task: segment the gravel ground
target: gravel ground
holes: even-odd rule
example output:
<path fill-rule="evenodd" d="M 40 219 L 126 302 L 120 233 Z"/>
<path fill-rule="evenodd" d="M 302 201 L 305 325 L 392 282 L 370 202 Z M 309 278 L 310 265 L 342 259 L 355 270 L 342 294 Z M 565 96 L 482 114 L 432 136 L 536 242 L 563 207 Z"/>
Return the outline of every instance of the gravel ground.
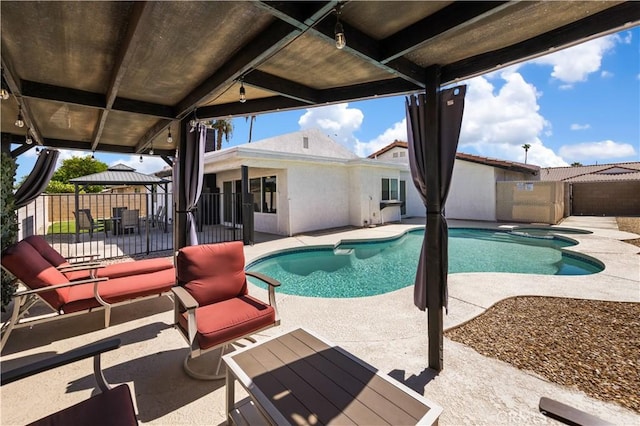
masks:
<path fill-rule="evenodd" d="M 640 413 L 640 330 L 640 304 L 631 303 L 540 297 L 516 297 L 500 301 L 480 316 L 445 333 L 448 338 L 467 345 L 483 355 L 499 359 L 520 368 L 540 375 L 553 382 L 566 386 L 573 386 L 591 396 L 602 400 L 617 403 L 636 412 Z M 617 218 L 619 230 L 640 234 L 640 217 Z M 625 241 L 640 247 L 640 239 Z"/>

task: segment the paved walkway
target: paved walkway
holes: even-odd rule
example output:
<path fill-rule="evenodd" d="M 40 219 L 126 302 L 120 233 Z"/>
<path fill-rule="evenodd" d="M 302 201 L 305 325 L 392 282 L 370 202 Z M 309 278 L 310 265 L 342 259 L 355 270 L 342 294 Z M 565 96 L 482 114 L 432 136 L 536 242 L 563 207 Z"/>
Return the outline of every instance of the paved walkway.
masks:
<path fill-rule="evenodd" d="M 277 296 L 283 326 L 264 332 L 263 337 L 302 326 L 311 329 L 418 391 L 445 408 L 440 420 L 442 425 L 477 424 L 556 424 L 538 412 L 537 406 L 540 396 L 551 397 L 617 424 L 640 424 L 640 416 L 613 404 L 600 402 L 578 391 L 553 384 L 529 372 L 519 370 L 503 362 L 482 356 L 469 347 L 444 339 L 444 370 L 435 378 L 427 368 L 426 314 L 417 310 L 412 303 L 412 288 L 408 287 L 388 294 L 355 299 L 323 299 L 284 295 Z M 222 424 L 225 419 L 223 382 L 200 382 L 189 379 L 182 370 L 182 361 L 187 354 L 186 343 L 172 326 L 172 302 L 166 297 L 115 309 L 112 315 L 113 327 L 101 329 L 101 314 L 92 314 L 14 331 L 3 353 L 2 367 L 6 368 L 108 337 L 119 336 L 124 346 L 104 356 L 105 376 L 111 383 L 128 382 L 134 391 L 140 422 L 147 424 Z M 569 236 L 580 243 L 571 249 L 596 257 L 605 263 L 606 269 L 598 274 L 576 277 L 486 273 L 462 273 L 449 276 L 450 308 L 444 322 L 447 328 L 474 317 L 501 299 L 516 295 L 542 295 L 640 302 L 640 265 L 638 248 L 619 241 L 637 236 L 618 231 L 614 218 L 570 217 L 561 226 L 592 230 L 594 234 Z M 21 424 L 84 399 L 94 392 L 90 361 L 86 361 L 1 387 L 1 424 Z M 413 225 L 402 224 L 319 235 L 299 236 L 268 241 L 244 249 L 248 261 L 273 250 L 304 245 L 334 244 L 343 239 L 397 236 Z M 450 221 L 450 226 L 498 226 L 492 223 Z M 251 289 L 259 294 L 265 294 L 261 289 Z"/>

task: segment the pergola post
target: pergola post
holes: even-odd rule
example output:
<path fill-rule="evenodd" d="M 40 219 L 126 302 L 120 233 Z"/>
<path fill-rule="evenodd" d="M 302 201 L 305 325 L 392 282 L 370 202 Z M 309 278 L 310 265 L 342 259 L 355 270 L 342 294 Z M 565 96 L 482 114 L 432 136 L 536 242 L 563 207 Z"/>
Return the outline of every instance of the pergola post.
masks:
<path fill-rule="evenodd" d="M 181 121 L 179 126 L 180 138 L 178 149 L 178 170 L 179 176 L 174 177 L 173 187 L 174 193 L 174 210 L 173 214 L 174 220 L 174 249 L 175 251 L 187 245 L 186 224 L 186 214 L 182 214 L 177 212 L 185 212 L 187 207 L 186 204 L 186 199 L 184 195 L 184 184 L 186 177 L 187 170 L 185 154 L 187 150 L 187 129 L 191 117 L 189 116 Z M 176 182 L 183 186 L 182 188 L 179 188 Z"/>
<path fill-rule="evenodd" d="M 447 252 L 443 253 L 440 246 L 440 225 L 439 221 L 441 213 L 440 198 L 441 179 L 440 166 L 440 126 L 439 113 L 440 105 L 438 97 L 440 82 L 440 67 L 434 66 L 426 69 L 425 84 L 426 104 L 425 115 L 426 130 L 425 134 L 426 148 L 424 152 L 424 163 L 427 167 L 427 178 L 426 182 L 427 190 L 426 249 L 424 253 L 426 260 L 428 331 L 428 363 L 429 367 L 439 372 L 443 369 L 443 314 L 441 289 L 446 276 L 443 277 L 441 272 L 442 256 L 447 256 Z"/>

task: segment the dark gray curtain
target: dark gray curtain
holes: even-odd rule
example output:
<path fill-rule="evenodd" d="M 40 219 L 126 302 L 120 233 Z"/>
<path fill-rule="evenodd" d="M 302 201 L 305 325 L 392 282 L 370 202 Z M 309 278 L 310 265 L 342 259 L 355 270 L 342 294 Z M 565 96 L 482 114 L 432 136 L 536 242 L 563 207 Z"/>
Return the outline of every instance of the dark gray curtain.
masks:
<path fill-rule="evenodd" d="M 448 231 L 444 208 L 450 185 L 460 131 L 466 90 L 466 86 L 459 86 L 439 92 L 438 100 L 439 134 L 437 140 L 427 140 L 426 96 L 423 94 L 407 98 L 407 129 L 410 165 L 413 181 L 423 200 L 427 213 L 427 221 L 424 240 L 418 266 L 414 289 L 414 304 L 423 312 L 428 305 L 427 288 L 434 286 L 439 286 L 441 305 L 448 308 L 447 274 L 448 270 Z M 429 161 L 437 167 L 428 167 L 428 158 L 437 159 L 437 163 Z"/>
<path fill-rule="evenodd" d="M 179 197 L 183 197 L 179 205 L 184 205 L 185 211 L 176 211 L 177 214 L 186 214 L 186 229 L 177 232 L 186 232 L 186 241 L 187 245 L 197 245 L 198 243 L 194 211 L 201 193 L 203 184 L 204 161 L 206 130 L 204 125 L 199 124 L 193 129 L 187 132 L 185 149 L 181 150 L 178 155 L 184 156 L 185 171 L 180 170 L 178 158 L 174 162 L 174 193 Z"/>
<path fill-rule="evenodd" d="M 60 152 L 56 150 L 43 149 L 40 153 L 32 171 L 27 178 L 15 193 L 15 205 L 17 209 L 28 204 L 40 195 L 46 188 L 55 170 L 57 161 Z"/>

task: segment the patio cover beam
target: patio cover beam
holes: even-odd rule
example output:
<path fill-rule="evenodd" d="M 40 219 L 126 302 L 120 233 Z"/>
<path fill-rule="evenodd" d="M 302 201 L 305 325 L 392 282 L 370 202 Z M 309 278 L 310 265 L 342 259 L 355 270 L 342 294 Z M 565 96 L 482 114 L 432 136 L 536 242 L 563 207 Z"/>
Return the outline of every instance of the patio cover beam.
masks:
<path fill-rule="evenodd" d="M 636 2 L 626 2 L 559 28 L 521 42 L 496 50 L 471 57 L 442 67 L 442 84 L 446 85 L 455 81 L 469 78 L 484 74 L 494 69 L 502 68 L 512 64 L 523 62 L 533 58 L 551 53 L 558 49 L 563 49 L 573 44 L 577 44 L 594 37 L 600 37 L 607 33 L 620 32 L 624 27 L 636 25 L 640 17 L 640 8 Z"/>

